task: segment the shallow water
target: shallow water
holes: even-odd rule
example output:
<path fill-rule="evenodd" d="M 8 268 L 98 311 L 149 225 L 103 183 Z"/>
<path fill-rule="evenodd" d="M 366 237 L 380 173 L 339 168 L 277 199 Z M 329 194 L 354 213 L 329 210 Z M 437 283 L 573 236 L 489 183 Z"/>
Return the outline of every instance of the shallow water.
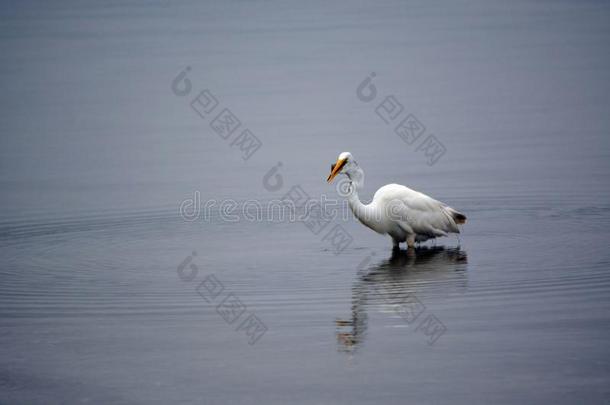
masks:
<path fill-rule="evenodd" d="M 85 6 L 78 3 L 6 2 L 1 6 L 0 215 L 0 403 L 306 403 L 606 403 L 610 398 L 610 254 L 607 249 L 610 221 L 609 68 L 610 6 L 602 2 L 522 2 L 510 4 L 466 1 L 443 4 L 386 2 L 382 5 L 269 2 L 214 4 L 164 2 Z M 330 165 L 342 150 L 351 150 L 367 174 L 362 197 L 368 200 L 379 186 L 396 181 L 434 196 L 465 213 L 469 218 L 460 236 L 441 239 L 410 252 L 391 253 L 391 242 L 350 219 L 336 218 L 318 233 L 292 221 L 226 220 L 220 202 L 258 200 L 263 207 L 299 186 L 311 197 L 337 198 L 336 188 L 325 183 Z M 213 115 L 202 118 L 188 104 L 206 88 L 228 109 L 263 143 L 245 162 L 237 145 L 218 136 L 210 126 Z M 374 110 L 387 95 L 393 95 L 421 124 L 443 144 L 447 152 L 431 167 L 417 142 L 407 145 Z M 377 99 L 367 103 L 357 96 L 357 86 L 374 71 Z M 339 224 L 352 241 L 339 254 L 327 233 Z M 191 88 L 187 96 L 176 95 L 172 82 L 188 65 Z M 187 204 L 198 192 L 200 206 L 212 200 L 218 204 L 198 211 Z M 241 303 L 232 314 L 222 311 L 228 301 Z M 253 330 L 247 320 L 259 319 L 262 329 Z"/>

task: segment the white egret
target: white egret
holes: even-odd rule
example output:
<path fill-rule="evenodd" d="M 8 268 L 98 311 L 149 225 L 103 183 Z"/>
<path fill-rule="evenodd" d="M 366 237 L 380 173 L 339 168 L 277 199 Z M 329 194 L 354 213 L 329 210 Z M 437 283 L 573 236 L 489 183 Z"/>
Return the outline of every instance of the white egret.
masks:
<path fill-rule="evenodd" d="M 394 249 L 398 249 L 401 242 L 406 242 L 409 247 L 414 247 L 414 243 L 442 236 L 446 236 L 450 233 L 460 233 L 458 225 L 466 223 L 466 216 L 441 202 L 419 192 L 399 184 L 389 184 L 382 187 L 376 192 L 370 204 L 363 204 L 358 197 L 358 190 L 362 188 L 364 180 L 364 173 L 353 157 L 350 152 L 344 152 L 339 155 L 336 163 L 331 166 L 331 172 L 327 179 L 329 183 L 339 174 L 345 174 L 349 180 L 347 194 L 349 206 L 355 216 L 361 223 L 380 234 L 387 234 L 392 238 Z"/>

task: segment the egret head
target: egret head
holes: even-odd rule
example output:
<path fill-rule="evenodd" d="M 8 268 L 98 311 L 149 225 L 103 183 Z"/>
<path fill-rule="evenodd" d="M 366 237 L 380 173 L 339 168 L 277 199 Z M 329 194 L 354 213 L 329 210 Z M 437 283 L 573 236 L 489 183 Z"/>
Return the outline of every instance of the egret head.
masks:
<path fill-rule="evenodd" d="M 355 162 L 350 152 L 342 152 L 338 157 L 336 163 L 331 165 L 331 172 L 327 179 L 328 184 L 339 174 L 348 174 L 349 177 L 349 172 L 353 165 L 355 165 Z"/>

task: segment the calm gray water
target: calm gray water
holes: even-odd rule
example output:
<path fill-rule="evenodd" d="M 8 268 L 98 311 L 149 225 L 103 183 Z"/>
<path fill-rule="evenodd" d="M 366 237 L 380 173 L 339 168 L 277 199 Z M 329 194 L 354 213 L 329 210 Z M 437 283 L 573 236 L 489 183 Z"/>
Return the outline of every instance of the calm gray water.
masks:
<path fill-rule="evenodd" d="M 610 399 L 610 254 L 608 250 L 610 219 L 610 4 L 602 1 L 512 2 L 466 1 L 432 2 L 205 2 L 164 0 L 155 2 L 1 2 L 0 14 L 0 403 L 76 403 L 337 404 L 609 403 Z M 179 206 L 198 195 L 200 202 L 230 200 L 268 202 L 282 198 L 296 185 L 313 198 L 338 196 L 334 186 L 325 184 L 330 164 L 345 150 L 352 152 L 367 174 L 362 197 L 368 201 L 378 187 L 393 181 L 423 191 L 464 212 L 470 218 L 461 235 L 429 243 L 413 252 L 391 253 L 391 242 L 354 221 L 337 218 L 317 234 L 299 222 L 230 220 L 217 205 L 182 219 Z M 426 130 L 411 145 L 393 132 L 397 122 L 411 113 Z M 213 119 L 227 107 L 242 124 L 226 141 L 211 127 Z M 375 110 L 390 95 L 404 107 L 399 117 L 387 125 Z M 446 151 L 432 166 L 420 143 L 432 134 Z M 246 127 L 263 145 L 245 160 L 243 147 Z M 338 255 L 329 231 L 342 228 L 352 240 Z M 358 85 L 373 72 L 374 101 L 357 92 Z M 216 108 L 201 118 L 189 104 L 205 89 L 218 103 L 199 97 L 195 108 Z M 187 82 L 176 77 L 188 67 Z"/>

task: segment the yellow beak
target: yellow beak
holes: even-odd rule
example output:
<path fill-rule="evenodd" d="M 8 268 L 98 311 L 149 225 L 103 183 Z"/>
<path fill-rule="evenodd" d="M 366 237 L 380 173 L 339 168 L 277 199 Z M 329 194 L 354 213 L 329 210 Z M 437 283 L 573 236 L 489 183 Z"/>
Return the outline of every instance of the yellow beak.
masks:
<path fill-rule="evenodd" d="M 331 166 L 331 172 L 327 179 L 327 183 L 331 183 L 334 178 L 341 170 L 346 163 L 348 159 L 339 159 L 335 164 Z"/>

